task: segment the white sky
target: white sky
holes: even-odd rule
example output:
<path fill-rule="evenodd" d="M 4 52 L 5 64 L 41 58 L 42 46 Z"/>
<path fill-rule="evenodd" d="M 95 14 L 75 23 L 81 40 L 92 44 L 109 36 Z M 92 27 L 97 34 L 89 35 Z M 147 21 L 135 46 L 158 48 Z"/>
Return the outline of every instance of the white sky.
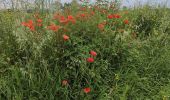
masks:
<path fill-rule="evenodd" d="M 121 0 L 122 2 L 122 6 L 133 6 L 140 3 L 141 4 L 145 4 L 149 2 L 149 4 L 154 5 L 159 4 L 168 5 L 166 6 L 170 7 L 170 0 Z M 2 1 L 8 1 L 5 3 L 9 3 L 7 2 L 11 0 L 0 0 L 0 9 L 4 8 Z M 73 0 L 59 0 L 63 3 L 62 4 L 71 2 Z M 93 3 L 97 0 L 90 0 L 91 3 Z M 31 1 L 35 1 L 33 0 L 27 0 L 31 2 Z"/>

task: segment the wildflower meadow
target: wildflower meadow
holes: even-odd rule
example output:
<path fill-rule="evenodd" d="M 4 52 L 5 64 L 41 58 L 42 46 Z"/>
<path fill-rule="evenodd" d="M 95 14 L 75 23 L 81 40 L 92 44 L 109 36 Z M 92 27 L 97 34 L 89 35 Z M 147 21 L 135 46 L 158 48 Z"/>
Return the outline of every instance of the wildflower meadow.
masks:
<path fill-rule="evenodd" d="M 105 2 L 108 0 L 99 0 L 94 4 L 90 4 L 85 0 L 81 0 L 77 2 L 74 1 L 71 5 L 68 4 L 57 10 L 52 11 L 48 9 L 32 8 L 31 13 L 22 9 L 10 9 L 0 10 L 0 100 L 170 100 L 170 8 L 162 6 L 156 7 L 147 5 L 143 6 L 139 6 L 135 8 L 121 7 L 119 2 Z"/>

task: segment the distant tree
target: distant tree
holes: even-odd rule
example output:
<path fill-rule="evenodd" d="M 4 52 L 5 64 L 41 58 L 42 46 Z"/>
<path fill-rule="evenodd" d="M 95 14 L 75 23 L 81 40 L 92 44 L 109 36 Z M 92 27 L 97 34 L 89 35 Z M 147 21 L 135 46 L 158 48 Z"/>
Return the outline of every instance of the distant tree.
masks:
<path fill-rule="evenodd" d="M 62 9 L 62 5 L 60 0 L 59 0 L 55 1 L 55 2 L 51 4 L 50 9 L 52 11 L 58 11 Z"/>
<path fill-rule="evenodd" d="M 45 3 L 44 5 L 45 0 L 36 0 L 34 1 L 35 5 L 35 8 L 36 10 L 40 10 L 41 9 L 43 13 L 44 7 Z"/>
<path fill-rule="evenodd" d="M 76 0 L 72 0 L 71 5 L 72 9 L 76 9 L 79 5 L 78 1 Z"/>
<path fill-rule="evenodd" d="M 0 0 L 0 4 L 3 4 L 4 9 L 8 9 L 7 8 L 6 0 Z"/>
<path fill-rule="evenodd" d="M 77 6 L 78 5 L 78 1 L 76 0 L 72 0 L 71 5 Z"/>
<path fill-rule="evenodd" d="M 120 4 L 121 0 L 97 0 L 97 3 L 96 4 L 101 6 L 99 7 L 107 7 L 107 8 L 111 6 L 111 7 L 118 8 L 119 8 L 121 3 Z"/>
<path fill-rule="evenodd" d="M 65 9 L 71 7 L 71 4 L 69 3 L 64 3 L 63 9 Z"/>
<path fill-rule="evenodd" d="M 14 0 L 10 0 L 11 5 L 11 9 L 14 10 L 15 5 Z"/>
<path fill-rule="evenodd" d="M 123 6 L 123 10 L 127 10 L 127 7 L 125 6 Z"/>

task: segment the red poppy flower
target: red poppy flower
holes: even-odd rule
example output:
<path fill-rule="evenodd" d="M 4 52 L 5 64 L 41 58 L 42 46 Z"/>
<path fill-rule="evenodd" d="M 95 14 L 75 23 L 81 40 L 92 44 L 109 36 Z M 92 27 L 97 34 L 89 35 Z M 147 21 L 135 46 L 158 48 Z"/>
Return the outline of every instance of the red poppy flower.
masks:
<path fill-rule="evenodd" d="M 94 62 L 94 58 L 90 58 L 92 57 L 88 58 L 87 57 L 87 62 L 92 63 Z"/>
<path fill-rule="evenodd" d="M 115 18 L 117 18 L 117 15 L 115 14 L 111 15 Z"/>
<path fill-rule="evenodd" d="M 94 11 L 91 11 L 91 12 L 92 17 L 95 13 Z"/>
<path fill-rule="evenodd" d="M 104 25 L 100 23 L 99 25 L 98 23 L 98 28 L 101 30 L 103 30 L 105 26 Z"/>
<path fill-rule="evenodd" d="M 91 52 L 90 50 L 90 54 L 93 56 L 97 56 L 97 53 L 96 52 L 92 50 Z"/>
<path fill-rule="evenodd" d="M 64 86 L 68 85 L 68 81 L 67 80 L 63 80 L 62 83 L 63 87 Z"/>
<path fill-rule="evenodd" d="M 23 26 L 27 26 L 27 23 L 26 22 L 22 22 L 21 25 Z"/>
<path fill-rule="evenodd" d="M 82 90 L 86 93 L 89 93 L 91 90 L 91 88 L 89 87 L 85 88 Z"/>
<path fill-rule="evenodd" d="M 118 14 L 116 18 L 121 18 L 120 14 L 119 16 Z"/>
<path fill-rule="evenodd" d="M 68 18 L 67 20 L 64 16 L 60 16 L 60 18 L 59 22 L 65 24 L 69 23 L 68 22 Z"/>
<path fill-rule="evenodd" d="M 27 27 L 31 28 L 29 29 L 33 28 L 33 20 L 29 20 L 27 24 Z"/>
<path fill-rule="evenodd" d="M 113 19 L 113 14 L 112 16 L 111 14 L 107 16 L 109 19 Z"/>
<path fill-rule="evenodd" d="M 37 22 L 40 23 L 42 22 L 42 19 L 37 19 Z"/>
<path fill-rule="evenodd" d="M 30 26 L 29 28 L 31 31 L 35 31 L 35 27 L 34 26 Z"/>
<path fill-rule="evenodd" d="M 81 17 L 85 17 L 85 14 L 80 14 Z"/>
<path fill-rule="evenodd" d="M 72 22 L 73 25 L 74 23 L 75 25 L 76 21 L 72 15 L 70 15 L 67 17 L 68 21 Z"/>
<path fill-rule="evenodd" d="M 33 20 L 29 20 L 28 23 L 30 26 L 33 25 Z"/>
<path fill-rule="evenodd" d="M 38 23 L 37 26 L 41 27 L 43 25 L 40 23 Z"/>
<path fill-rule="evenodd" d="M 55 32 L 57 32 L 60 28 L 60 26 L 53 24 L 51 24 L 51 25 L 47 27 L 49 29 Z"/>
<path fill-rule="evenodd" d="M 122 17 L 118 14 L 113 14 L 113 16 L 112 14 L 113 18 L 120 18 Z"/>
<path fill-rule="evenodd" d="M 70 14 L 67 18 L 69 19 L 67 20 L 73 20 L 75 18 L 71 15 Z"/>
<path fill-rule="evenodd" d="M 33 20 L 29 20 L 28 22 L 22 22 L 21 24 L 26 27 L 27 27 L 32 31 L 36 30 L 35 29 L 33 22 Z"/>
<path fill-rule="evenodd" d="M 129 20 L 124 20 L 124 24 L 129 24 Z"/>
<path fill-rule="evenodd" d="M 69 40 L 69 36 L 65 35 L 63 35 L 63 39 L 66 41 Z"/>

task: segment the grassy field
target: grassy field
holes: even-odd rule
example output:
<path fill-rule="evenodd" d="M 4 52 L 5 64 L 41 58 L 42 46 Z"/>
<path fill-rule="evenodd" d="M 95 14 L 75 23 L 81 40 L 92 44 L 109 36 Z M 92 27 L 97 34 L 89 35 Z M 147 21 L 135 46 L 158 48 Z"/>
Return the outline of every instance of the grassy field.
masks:
<path fill-rule="evenodd" d="M 79 9 L 66 9 L 62 12 L 50 13 L 34 13 L 30 14 L 21 12 L 0 12 L 0 100 L 170 100 L 170 19 L 170 9 L 166 8 L 152 8 L 147 6 L 142 8 L 120 10 L 106 9 L 95 6 L 97 7 L 88 8 L 84 7 Z"/>

